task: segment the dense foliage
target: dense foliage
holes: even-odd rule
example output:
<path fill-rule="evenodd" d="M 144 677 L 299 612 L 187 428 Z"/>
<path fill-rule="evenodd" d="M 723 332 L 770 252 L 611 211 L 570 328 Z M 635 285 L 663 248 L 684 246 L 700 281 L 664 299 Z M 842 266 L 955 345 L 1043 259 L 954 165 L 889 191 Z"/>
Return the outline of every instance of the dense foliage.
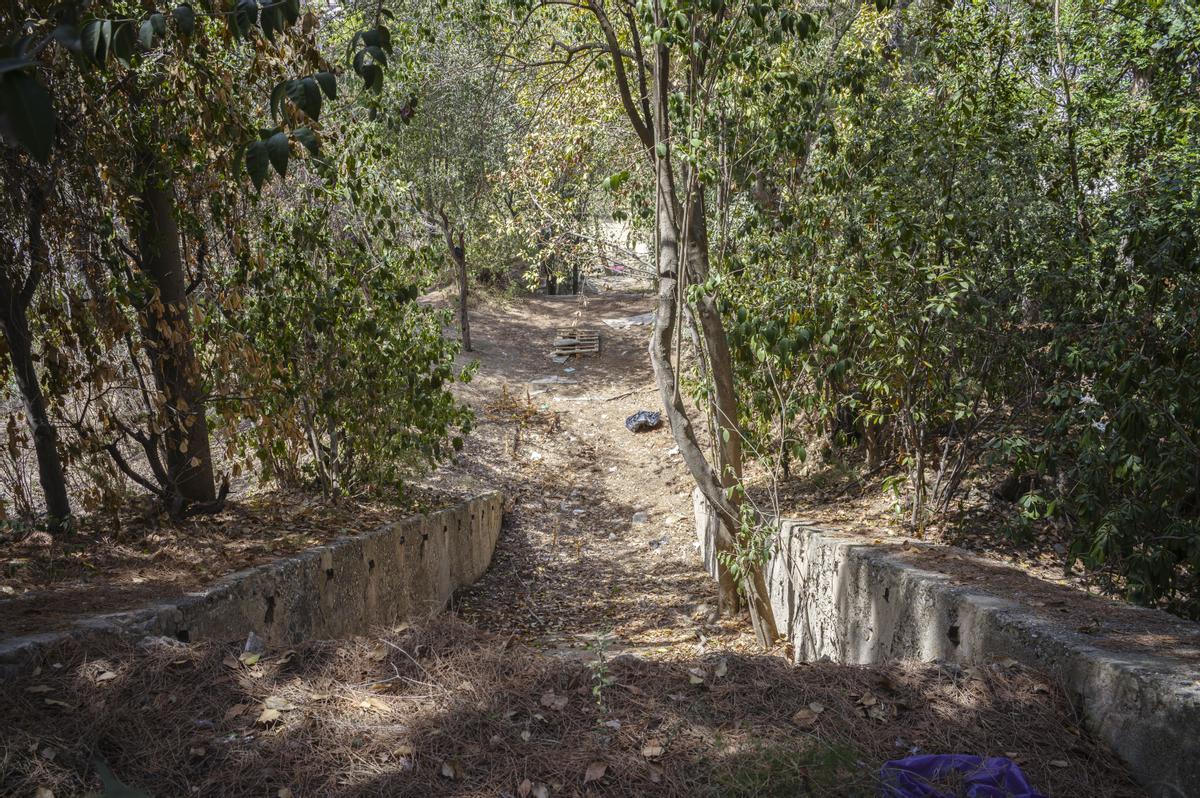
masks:
<path fill-rule="evenodd" d="M 1074 530 L 1069 558 L 1112 576 L 1133 598 L 1196 615 L 1200 593 L 1200 409 L 1195 311 L 1198 285 L 1196 168 L 1200 150 L 1197 11 L 1185 4 L 914 3 L 881 12 L 871 8 L 831 22 L 833 43 L 804 60 L 777 54 L 771 83 L 748 90 L 751 101 L 732 105 L 731 146 L 750 167 L 731 179 L 752 187 L 731 209 L 725 293 L 741 375 L 745 432 L 765 455 L 784 468 L 821 435 L 835 445 L 861 442 L 870 465 L 896 457 L 905 474 L 905 519 L 918 529 L 963 496 L 964 474 L 980 461 L 1004 463 L 1020 490 L 1020 512 L 1027 521 L 1050 517 Z M 771 121 L 783 118 L 807 120 L 794 131 Z"/>

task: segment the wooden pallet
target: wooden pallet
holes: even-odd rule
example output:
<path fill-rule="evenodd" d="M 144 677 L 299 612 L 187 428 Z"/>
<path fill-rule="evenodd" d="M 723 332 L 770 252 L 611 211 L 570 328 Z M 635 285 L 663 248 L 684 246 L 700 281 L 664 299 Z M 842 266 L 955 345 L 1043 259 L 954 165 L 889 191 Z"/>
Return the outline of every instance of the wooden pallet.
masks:
<path fill-rule="evenodd" d="M 558 330 L 556 339 L 554 340 L 552 352 L 553 356 L 564 356 L 598 354 L 600 349 L 600 337 L 598 332 L 594 330 L 568 328 Z"/>

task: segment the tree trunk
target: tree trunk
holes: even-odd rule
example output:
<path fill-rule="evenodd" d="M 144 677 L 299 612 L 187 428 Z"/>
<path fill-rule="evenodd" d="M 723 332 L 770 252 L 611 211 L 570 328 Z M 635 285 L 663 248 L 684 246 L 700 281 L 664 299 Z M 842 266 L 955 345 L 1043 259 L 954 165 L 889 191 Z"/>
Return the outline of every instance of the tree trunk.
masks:
<path fill-rule="evenodd" d="M 468 311 L 468 275 L 465 251 L 465 238 L 462 232 L 457 235 L 457 244 L 447 216 L 444 211 L 439 211 L 441 218 L 443 235 L 450 254 L 455 265 L 458 285 L 458 312 L 460 331 L 463 350 L 468 352 L 472 351 Z"/>
<path fill-rule="evenodd" d="M 726 489 L 742 482 L 740 435 L 736 427 L 737 410 L 729 348 L 719 313 L 711 297 L 703 296 L 696 309 L 709 358 L 710 377 L 714 385 L 714 413 L 717 418 L 718 463 L 715 471 L 705 458 L 676 385 L 676 374 L 670 358 L 677 317 L 677 287 L 681 269 L 679 231 L 687 223 L 678 209 L 672 176 L 666 159 L 658 159 L 658 265 L 659 289 L 654 331 L 651 338 L 650 353 L 658 388 L 681 456 L 700 489 L 721 520 L 714 531 L 717 554 L 733 555 L 737 550 L 736 536 L 741 528 L 740 498 Z M 778 634 L 760 566 L 752 563 L 743 585 L 750 604 L 751 619 L 759 643 L 766 648 L 774 643 Z M 687 262 L 707 271 L 707 239 L 702 201 L 692 197 Z M 723 612 L 737 611 L 738 603 L 737 581 L 718 555 L 719 601 Z M 693 240 L 698 248 L 691 254 Z"/>
<path fill-rule="evenodd" d="M 139 197 L 140 207 L 134 222 L 140 259 L 138 265 L 153 285 L 153 294 L 138 314 L 156 386 L 163 400 L 168 483 L 165 487 L 170 501 L 211 503 L 217 500 L 205 408 L 205 397 L 190 324 L 183 263 L 170 180 L 164 175 L 155 155 L 145 154 L 141 160 L 145 176 Z"/>
<path fill-rule="evenodd" d="M 28 200 L 28 231 L 30 250 L 30 272 L 21 289 L 6 275 L 0 273 L 0 326 L 7 340 L 13 372 L 23 400 L 38 463 L 39 480 L 43 491 L 50 529 L 58 531 L 64 527 L 71 514 L 63 464 L 58 448 L 57 430 L 49 418 L 47 406 L 34 365 L 31 338 L 26 311 L 38 283 L 49 266 L 48 250 L 41 231 L 45 200 L 40 189 L 32 188 Z"/>

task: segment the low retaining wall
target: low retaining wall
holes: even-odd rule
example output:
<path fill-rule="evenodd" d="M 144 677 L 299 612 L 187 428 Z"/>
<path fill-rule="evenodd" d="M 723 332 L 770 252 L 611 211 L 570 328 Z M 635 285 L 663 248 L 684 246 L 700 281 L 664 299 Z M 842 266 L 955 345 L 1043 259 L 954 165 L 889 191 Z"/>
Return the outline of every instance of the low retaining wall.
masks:
<path fill-rule="evenodd" d="M 825 658 L 844 663 L 872 664 L 898 660 L 941 660 L 977 665 L 1010 658 L 1060 681 L 1067 689 L 1090 731 L 1105 741 L 1122 758 L 1153 796 L 1200 796 L 1200 647 L 1195 646 L 1200 627 L 1157 611 L 1119 606 L 1124 627 L 1152 626 L 1162 641 L 1155 655 L 1102 646 L 1094 637 L 1050 620 L 1012 598 L 958 585 L 953 577 L 900 559 L 894 549 L 793 521 L 783 521 L 766 570 L 770 595 L 780 629 L 791 640 L 797 662 Z M 696 529 L 706 566 L 715 576 L 716 564 L 711 525 L 714 521 L 703 499 L 695 493 Z M 950 548 L 956 559 L 979 562 L 979 557 Z M 1177 630 L 1177 634 L 1162 635 L 1162 629 Z"/>
<path fill-rule="evenodd" d="M 479 579 L 489 565 L 501 527 L 504 500 L 499 492 L 489 492 L 447 509 L 398 521 L 366 534 L 344 537 L 289 557 L 226 576 L 205 589 L 134 611 L 83 618 L 68 630 L 0 641 L 0 672 L 23 668 L 37 661 L 44 650 L 71 638 L 87 645 L 111 637 L 169 636 L 184 641 L 244 639 L 252 630 L 269 644 L 287 645 L 307 639 L 333 638 L 364 633 L 369 629 L 442 610 L 454 591 Z"/>

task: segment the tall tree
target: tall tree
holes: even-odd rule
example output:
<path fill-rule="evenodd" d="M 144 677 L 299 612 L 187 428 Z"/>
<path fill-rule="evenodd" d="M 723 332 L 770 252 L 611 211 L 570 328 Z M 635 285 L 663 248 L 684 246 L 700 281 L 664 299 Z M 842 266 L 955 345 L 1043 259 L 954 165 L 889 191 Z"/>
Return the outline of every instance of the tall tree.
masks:
<path fill-rule="evenodd" d="M 11 211 L 7 218 L 24 221 L 24 230 L 18 228 L 5 230 L 9 240 L 3 242 L 3 261 L 0 265 L 0 330 L 4 332 L 11 369 L 24 403 L 26 418 L 34 444 L 40 484 L 43 492 L 50 528 L 60 530 L 72 515 L 57 429 L 51 418 L 36 366 L 28 311 L 40 283 L 50 269 L 50 254 L 43 231 L 43 222 L 47 209 L 45 190 L 39 182 L 45 178 L 40 170 L 22 170 L 19 156 L 9 154 L 4 160 L 4 187 Z M 24 206 L 23 214 L 17 212 L 17 206 Z M 24 240 L 18 237 L 24 231 Z"/>

